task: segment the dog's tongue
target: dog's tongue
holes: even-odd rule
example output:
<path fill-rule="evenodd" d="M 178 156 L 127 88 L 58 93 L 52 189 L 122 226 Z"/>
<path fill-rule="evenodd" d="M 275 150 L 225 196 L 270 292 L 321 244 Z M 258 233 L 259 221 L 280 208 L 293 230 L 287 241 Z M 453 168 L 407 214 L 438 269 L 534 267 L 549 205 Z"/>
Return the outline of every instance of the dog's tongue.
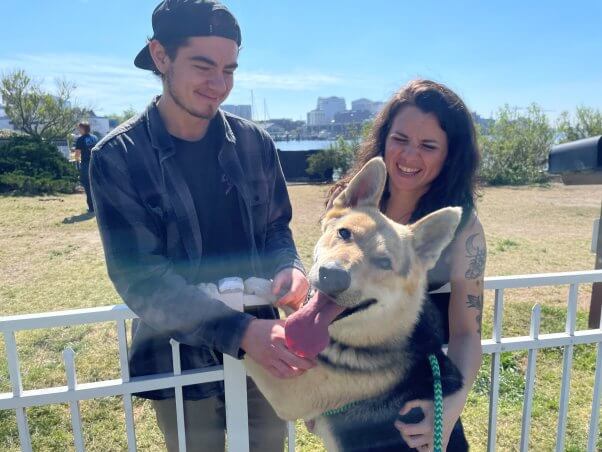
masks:
<path fill-rule="evenodd" d="M 285 335 L 287 347 L 299 356 L 314 358 L 328 345 L 329 341 L 328 327 L 337 316 L 345 310 L 345 308 L 335 304 L 329 296 L 319 291 L 317 291 L 307 304 L 287 318 L 285 324 Z"/>

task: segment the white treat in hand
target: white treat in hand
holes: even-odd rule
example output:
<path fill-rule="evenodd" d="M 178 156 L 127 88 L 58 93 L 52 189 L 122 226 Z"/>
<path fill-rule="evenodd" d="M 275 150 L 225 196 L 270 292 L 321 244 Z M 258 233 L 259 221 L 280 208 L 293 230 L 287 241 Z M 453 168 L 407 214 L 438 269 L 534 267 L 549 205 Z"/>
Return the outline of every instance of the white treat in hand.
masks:
<path fill-rule="evenodd" d="M 267 301 L 273 304 L 277 301 L 276 296 L 271 292 L 272 288 L 272 281 L 266 279 L 255 277 L 250 277 L 244 281 L 244 292 L 250 295 L 254 295 Z"/>
<path fill-rule="evenodd" d="M 216 299 L 219 299 L 220 294 L 217 285 L 213 283 L 202 283 L 197 285 L 198 288 L 209 296 Z"/>

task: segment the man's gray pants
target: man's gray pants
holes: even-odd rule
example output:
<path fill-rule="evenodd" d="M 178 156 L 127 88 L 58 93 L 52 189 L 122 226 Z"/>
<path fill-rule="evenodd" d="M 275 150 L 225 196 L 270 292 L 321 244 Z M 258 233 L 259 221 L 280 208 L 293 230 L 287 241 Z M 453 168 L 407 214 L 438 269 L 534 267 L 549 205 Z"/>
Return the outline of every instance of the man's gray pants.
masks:
<path fill-rule="evenodd" d="M 186 442 L 187 452 L 219 452 L 225 450 L 226 415 L 223 397 L 212 397 L 196 401 L 190 400 L 184 400 Z M 250 452 L 282 452 L 284 448 L 284 441 L 286 434 L 286 423 L 277 417 L 273 409 L 254 384 L 248 378 L 247 386 Z M 168 452 L 178 452 L 178 442 L 175 399 L 152 400 L 156 415 L 158 424 L 165 438 Z"/>

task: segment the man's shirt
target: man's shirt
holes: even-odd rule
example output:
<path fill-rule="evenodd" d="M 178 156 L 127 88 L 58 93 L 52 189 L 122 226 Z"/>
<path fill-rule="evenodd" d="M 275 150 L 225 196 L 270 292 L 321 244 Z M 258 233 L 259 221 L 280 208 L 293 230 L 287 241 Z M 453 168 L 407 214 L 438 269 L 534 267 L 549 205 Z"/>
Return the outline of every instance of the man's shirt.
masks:
<path fill-rule="evenodd" d="M 242 228 L 233 225 L 234 215 L 220 216 L 221 205 L 196 196 L 205 192 L 194 188 L 201 181 L 195 175 L 198 165 L 178 160 L 187 157 L 168 132 L 157 108 L 157 97 L 144 113 L 117 127 L 94 148 L 90 165 L 91 188 L 109 276 L 122 299 L 140 318 L 134 321 L 129 361 L 132 377 L 173 371 L 169 339 L 174 338 L 181 343 L 182 370 L 196 369 L 219 364 L 221 352 L 241 357 L 240 343 L 252 316 L 232 309 L 198 289 L 198 282 L 206 279 L 206 253 L 211 253 L 214 239 L 202 235 L 204 221 L 213 221 L 218 242 L 224 242 L 218 233 L 233 228 L 228 236 L 236 238 L 241 229 L 249 250 L 248 255 L 253 275 L 270 278 L 284 268 L 294 267 L 304 271 L 289 229 L 292 211 L 284 179 L 274 144 L 269 135 L 250 121 L 219 111 L 215 118 L 221 129 L 217 157 L 220 171 L 225 175 L 224 184 L 211 185 L 227 188 L 219 193 L 232 203 L 228 210 L 236 209 L 229 185 L 236 190 L 241 213 L 235 218 L 241 220 Z M 198 399 L 220 394 L 223 390 L 222 382 L 184 387 L 185 399 Z M 161 399 L 175 396 L 172 388 L 143 394 L 147 398 Z M 198 156 L 193 153 L 187 156 L 194 159 Z"/>
<path fill-rule="evenodd" d="M 172 136 L 175 148 L 175 159 L 190 190 L 196 211 L 203 241 L 203 252 L 200 273 L 200 282 L 216 282 L 224 277 L 239 276 L 245 279 L 253 274 L 251 263 L 251 247 L 244 229 L 242 218 L 246 213 L 240 201 L 239 191 L 229 180 L 218 161 L 218 157 L 223 140 L 223 130 L 221 130 L 219 121 L 214 119 L 211 123 L 203 139 L 193 142 L 183 140 Z"/>
<path fill-rule="evenodd" d="M 80 150 L 81 154 L 81 165 L 88 165 L 90 161 L 92 148 L 97 144 L 98 139 L 93 135 L 89 134 L 85 134 L 78 137 L 75 144 L 75 148 Z"/>

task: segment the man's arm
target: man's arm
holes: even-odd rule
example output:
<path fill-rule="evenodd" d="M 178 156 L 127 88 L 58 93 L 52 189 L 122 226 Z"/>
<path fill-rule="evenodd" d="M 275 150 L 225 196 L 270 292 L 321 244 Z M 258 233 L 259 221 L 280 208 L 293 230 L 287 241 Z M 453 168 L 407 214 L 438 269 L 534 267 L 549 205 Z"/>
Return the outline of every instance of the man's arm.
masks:
<path fill-rule="evenodd" d="M 74 145 L 74 153 L 76 160 L 81 161 L 82 145 L 82 136 L 78 137 Z"/>
<path fill-rule="evenodd" d="M 122 299 L 147 325 L 183 343 L 194 346 L 206 346 L 233 356 L 241 356 L 240 345 L 244 334 L 253 317 L 247 314 L 233 310 L 221 302 L 211 298 L 174 271 L 171 261 L 166 257 L 162 223 L 146 209 L 133 187 L 122 155 L 118 153 L 110 155 L 101 150 L 93 152 L 90 171 L 91 185 L 96 214 L 105 254 L 109 275 Z"/>

